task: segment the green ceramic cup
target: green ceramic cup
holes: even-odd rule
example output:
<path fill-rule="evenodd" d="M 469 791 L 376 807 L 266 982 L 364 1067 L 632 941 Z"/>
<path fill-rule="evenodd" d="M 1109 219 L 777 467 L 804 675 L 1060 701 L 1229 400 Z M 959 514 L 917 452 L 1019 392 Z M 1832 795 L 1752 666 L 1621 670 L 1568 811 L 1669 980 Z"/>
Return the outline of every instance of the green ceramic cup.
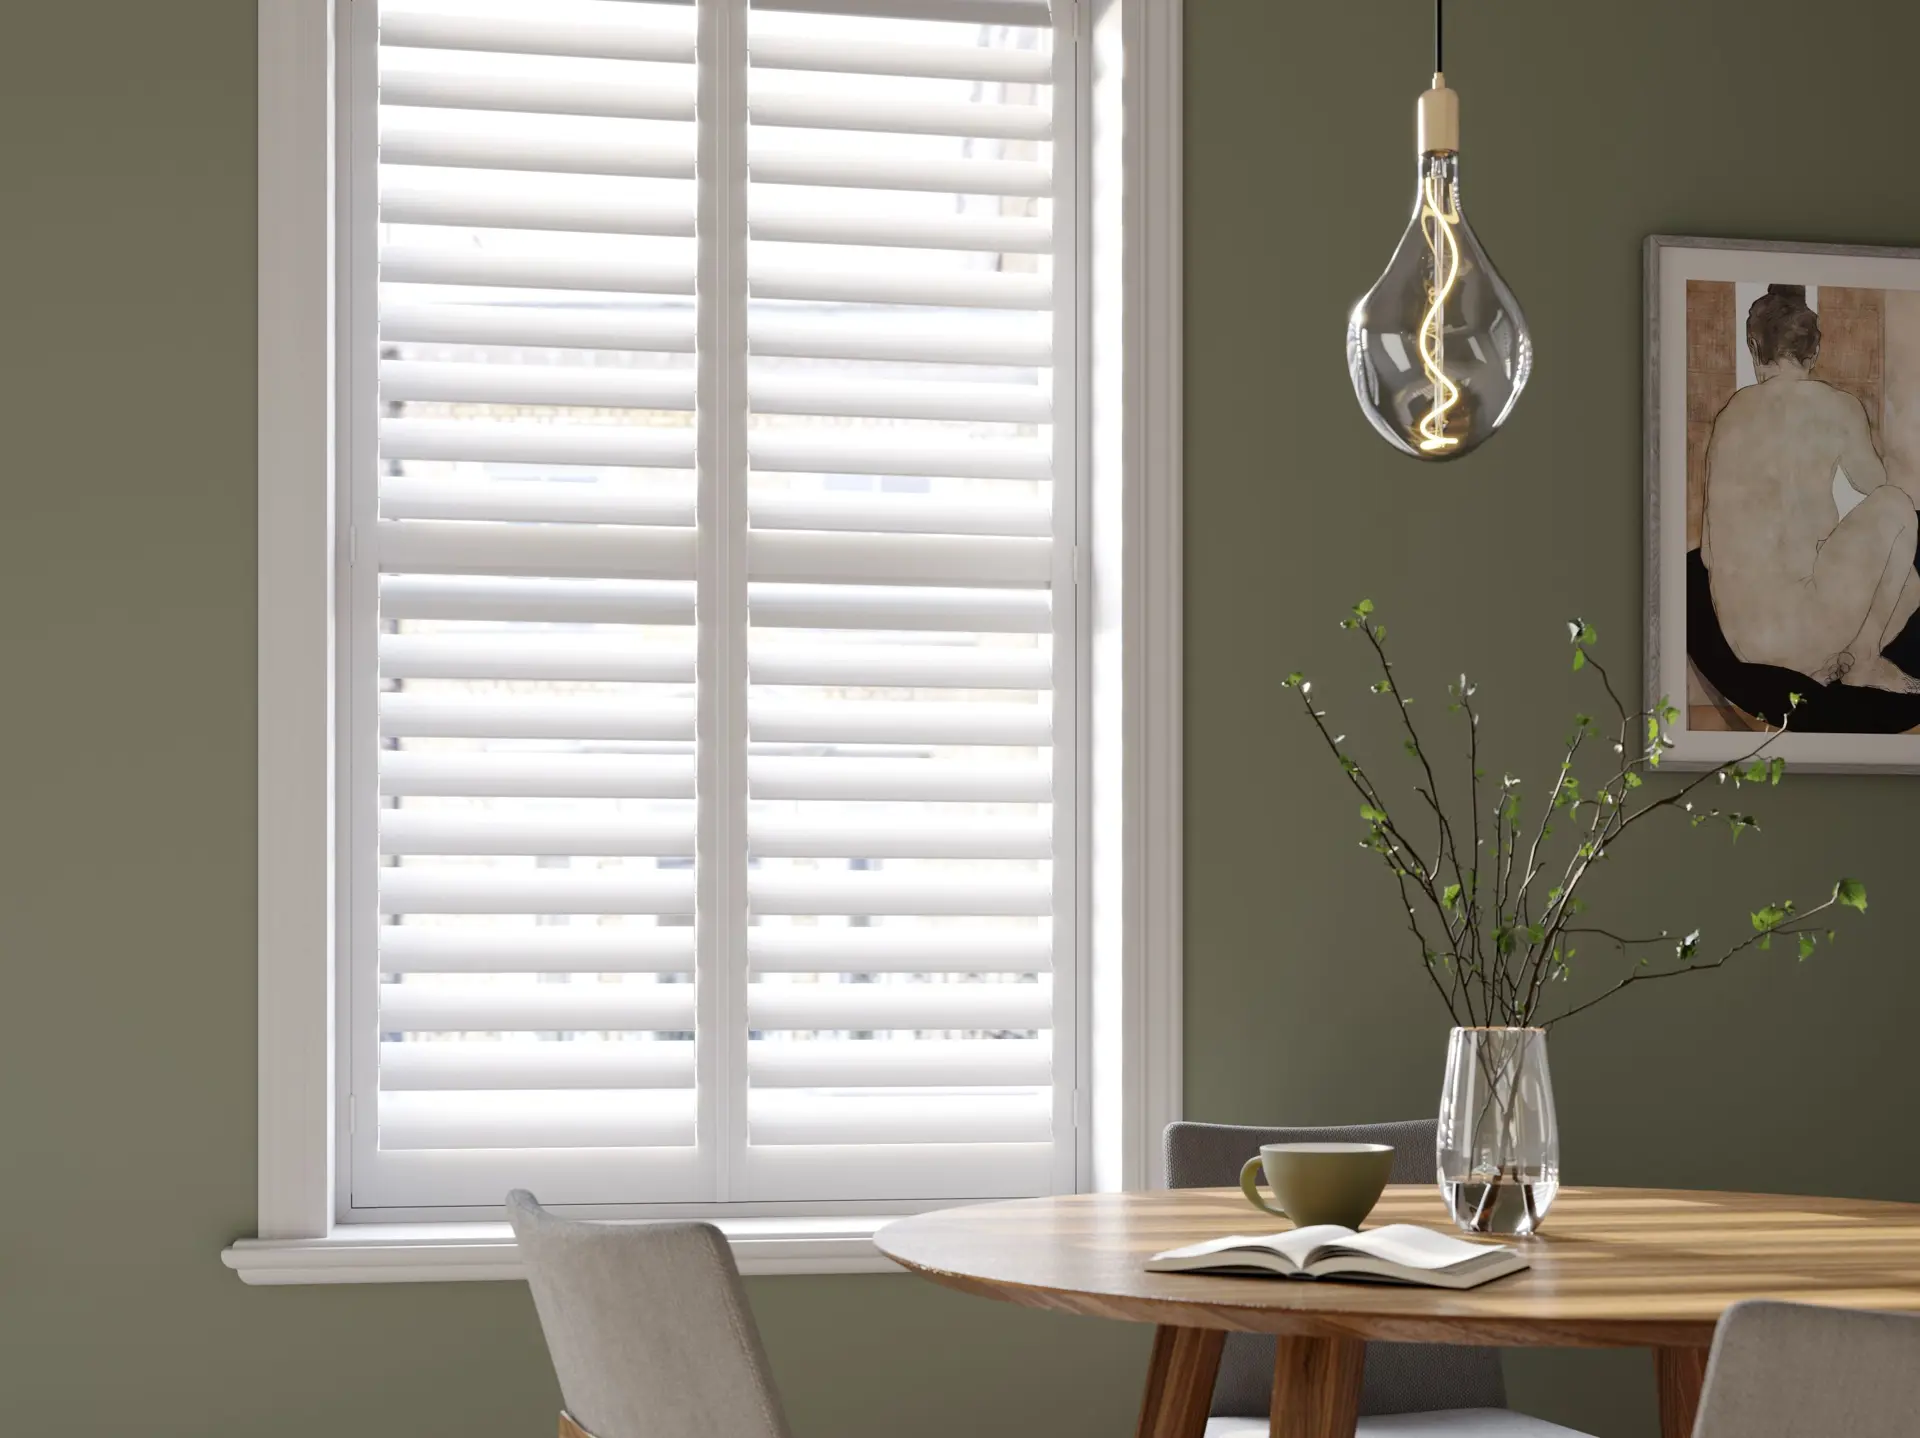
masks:
<path fill-rule="evenodd" d="M 1365 1143 L 1306 1142 L 1266 1145 L 1242 1167 L 1241 1188 L 1250 1203 L 1264 1211 L 1291 1219 L 1298 1228 L 1327 1223 L 1357 1230 L 1378 1201 L 1388 1181 L 1394 1152 L 1391 1146 Z M 1276 1203 L 1268 1204 L 1257 1187 L 1262 1170 Z"/>

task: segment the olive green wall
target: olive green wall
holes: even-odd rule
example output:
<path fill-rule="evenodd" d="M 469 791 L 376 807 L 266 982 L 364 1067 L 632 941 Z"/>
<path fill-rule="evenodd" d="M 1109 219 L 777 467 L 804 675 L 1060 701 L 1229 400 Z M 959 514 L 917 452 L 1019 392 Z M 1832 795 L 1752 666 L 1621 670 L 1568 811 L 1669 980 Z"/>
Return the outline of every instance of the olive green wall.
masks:
<path fill-rule="evenodd" d="M 1216 1120 L 1387 1118 L 1431 1108 L 1444 1032 L 1352 833 L 1351 806 L 1275 682 L 1296 663 L 1320 670 L 1341 709 L 1366 711 L 1333 619 L 1365 592 L 1393 623 L 1409 683 L 1431 686 L 1464 664 L 1481 677 L 1495 751 L 1537 769 L 1577 694 L 1557 626 L 1583 612 L 1624 675 L 1638 670 L 1640 239 L 1652 230 L 1890 243 L 1920 241 L 1920 192 L 1909 175 L 1920 11 L 1900 0 L 1611 0 L 1606 6 L 1458 0 L 1451 75 L 1465 97 L 1469 210 L 1532 317 L 1540 369 L 1506 437 L 1463 465 L 1424 471 L 1381 447 L 1352 409 L 1339 357 L 1345 309 L 1387 256 L 1409 207 L 1411 105 L 1425 68 L 1422 0 L 1188 0 L 1188 1112 Z M 248 1290 L 217 1264 L 219 1247 L 252 1227 L 253 6 L 246 0 L 13 4 L 0 53 L 1 590 L 8 692 L 0 711 L 0 1017 L 0 1431 L 82 1435 L 515 1438 L 549 1431 L 556 1399 L 523 1287 L 508 1284 Z M 1805 778 L 1763 801 L 1767 830 L 1733 857 L 1718 835 L 1669 835 L 1610 885 L 1620 913 L 1646 923 L 1742 924 L 1745 906 L 1853 871 L 1873 886 L 1872 920 L 1806 970 L 1781 957 L 1622 1001 L 1554 1038 L 1569 1174 L 1578 1181 L 1768 1187 L 1920 1199 L 1920 1160 L 1910 1142 L 1914 1003 L 1911 780 Z M 987 1305 L 892 1276 L 761 1280 L 751 1287 L 800 1436 L 1116 1435 L 1131 1421 L 1143 1334 Z M 1510 1367 L 1521 1404 L 1614 1438 L 1651 1431 L 1642 1355 L 1522 1355 Z"/>

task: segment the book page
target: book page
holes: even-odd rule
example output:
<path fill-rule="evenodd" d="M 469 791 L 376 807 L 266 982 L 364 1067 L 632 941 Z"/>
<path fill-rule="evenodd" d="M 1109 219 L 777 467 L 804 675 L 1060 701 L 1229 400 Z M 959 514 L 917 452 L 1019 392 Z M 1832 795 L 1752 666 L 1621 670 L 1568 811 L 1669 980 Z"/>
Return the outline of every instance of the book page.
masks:
<path fill-rule="evenodd" d="M 1425 1271 L 1437 1271 L 1507 1251 L 1503 1246 L 1467 1242 L 1417 1225 L 1394 1224 L 1325 1244 L 1322 1252 L 1351 1252 L 1378 1258 L 1402 1267 Z"/>
<path fill-rule="evenodd" d="M 1334 1225 L 1321 1225 L 1287 1232 L 1260 1236 L 1231 1235 L 1165 1251 L 1154 1256 L 1155 1260 L 1204 1258 L 1218 1256 L 1226 1259 L 1236 1250 L 1261 1250 L 1279 1255 L 1295 1267 L 1303 1266 L 1309 1256 L 1356 1237 L 1353 1230 Z"/>

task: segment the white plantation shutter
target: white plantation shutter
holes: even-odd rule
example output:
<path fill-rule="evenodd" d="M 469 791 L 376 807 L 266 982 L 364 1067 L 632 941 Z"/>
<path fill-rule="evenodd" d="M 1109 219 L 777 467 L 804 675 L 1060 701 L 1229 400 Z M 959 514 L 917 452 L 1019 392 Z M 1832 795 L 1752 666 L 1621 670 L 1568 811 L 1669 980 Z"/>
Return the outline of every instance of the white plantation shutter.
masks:
<path fill-rule="evenodd" d="M 377 31 L 362 23 L 347 189 L 351 569 L 345 585 L 351 857 L 352 1204 L 362 1209 L 492 1206 L 515 1184 L 572 1204 L 924 1200 L 1036 1193 L 1073 1185 L 1073 1138 L 1073 333 L 1066 89 L 1046 5 L 1020 0 L 700 0 L 382 0 Z"/>

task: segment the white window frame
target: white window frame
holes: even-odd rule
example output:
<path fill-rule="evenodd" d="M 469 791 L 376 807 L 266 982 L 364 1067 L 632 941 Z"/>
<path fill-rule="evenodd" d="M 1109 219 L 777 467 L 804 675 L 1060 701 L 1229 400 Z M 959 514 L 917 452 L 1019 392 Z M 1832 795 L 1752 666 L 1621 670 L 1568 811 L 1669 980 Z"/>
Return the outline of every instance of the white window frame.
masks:
<path fill-rule="evenodd" d="M 1140 1188 L 1164 1184 L 1159 1133 L 1180 1112 L 1182 868 L 1181 713 L 1181 0 L 1054 0 L 1073 9 L 1086 180 L 1078 214 L 1091 239 L 1076 273 L 1092 359 L 1076 377 L 1089 421 L 1090 480 L 1082 546 L 1084 734 L 1091 801 L 1080 861 L 1087 893 L 1082 982 L 1077 1171 L 1082 1189 Z M 336 344 L 336 37 L 345 7 L 375 0 L 259 0 L 258 459 L 258 853 L 259 1155 L 257 1236 L 237 1240 L 222 1257 L 249 1284 L 501 1279 L 520 1276 L 510 1231 L 499 1223 L 344 1223 L 338 1179 L 346 1156 L 336 1010 L 336 395 L 345 378 Z M 894 1271 L 870 1243 L 885 1215 L 810 1204 L 720 1220 L 746 1273 Z"/>

